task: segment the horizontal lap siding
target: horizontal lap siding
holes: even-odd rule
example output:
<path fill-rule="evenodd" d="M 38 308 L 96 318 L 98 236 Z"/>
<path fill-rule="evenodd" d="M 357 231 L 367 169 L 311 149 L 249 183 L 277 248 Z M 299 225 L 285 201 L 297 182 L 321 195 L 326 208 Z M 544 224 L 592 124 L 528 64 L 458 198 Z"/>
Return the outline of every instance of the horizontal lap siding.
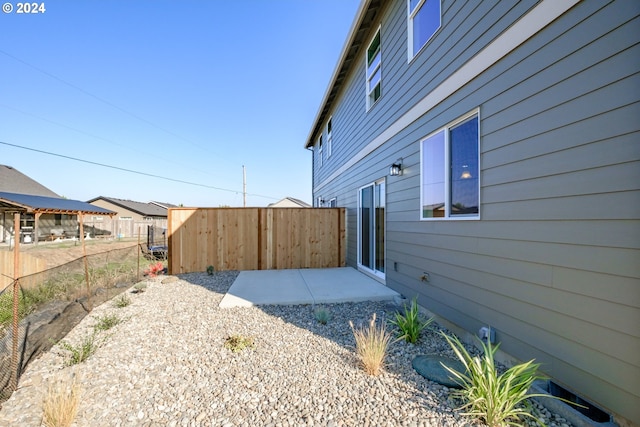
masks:
<path fill-rule="evenodd" d="M 330 173 L 350 158 L 483 47 L 534 6 L 535 2 L 444 2 L 444 26 L 421 54 L 406 64 L 406 3 L 389 5 L 382 18 L 383 96 L 369 113 L 364 113 L 364 59 L 351 76 L 334 111 L 334 161 L 314 184 L 324 183 L 317 195 L 337 196 L 339 205 L 347 208 L 347 263 L 356 265 L 357 189 L 388 174 L 388 165 L 403 157 L 403 176 L 387 177 L 386 284 L 407 295 L 419 295 L 420 304 L 472 333 L 487 323 L 496 328 L 504 351 L 520 359 L 541 361 L 546 374 L 607 409 L 640 423 L 640 270 L 640 99 L 640 23 L 638 2 L 583 1 L 334 180 L 323 183 Z M 481 221 L 420 221 L 420 139 L 478 106 L 481 120 Z M 429 283 L 419 281 L 424 271 L 431 273 Z M 338 131 L 348 139 L 337 138 Z"/>

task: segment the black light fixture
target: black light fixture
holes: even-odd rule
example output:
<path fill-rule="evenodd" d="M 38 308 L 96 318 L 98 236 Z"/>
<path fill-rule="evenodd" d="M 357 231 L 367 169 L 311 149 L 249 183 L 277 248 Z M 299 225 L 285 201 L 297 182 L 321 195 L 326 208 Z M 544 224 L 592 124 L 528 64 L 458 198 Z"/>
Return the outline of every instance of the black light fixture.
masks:
<path fill-rule="evenodd" d="M 390 166 L 389 170 L 389 174 L 392 176 L 400 176 L 402 173 L 402 158 L 400 158 L 394 163 Z"/>

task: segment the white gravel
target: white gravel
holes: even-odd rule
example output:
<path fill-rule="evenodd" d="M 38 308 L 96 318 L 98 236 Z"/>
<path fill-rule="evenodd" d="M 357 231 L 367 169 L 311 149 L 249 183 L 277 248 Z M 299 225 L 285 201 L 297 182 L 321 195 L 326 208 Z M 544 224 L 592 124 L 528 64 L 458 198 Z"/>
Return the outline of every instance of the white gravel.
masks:
<path fill-rule="evenodd" d="M 222 309 L 217 306 L 238 273 L 220 271 L 211 276 L 201 273 L 148 279 L 146 292 L 128 295 L 133 302 L 127 307 L 117 308 L 110 301 L 94 309 L 64 340 L 74 345 L 93 332 L 97 319 L 114 313 L 124 321 L 107 331 L 96 333 L 101 346 L 86 362 L 70 367 L 64 367 L 67 353 L 58 346 L 31 363 L 21 378 L 19 388 L 0 410 L 0 426 L 41 426 L 42 404 L 49 384 L 75 376 L 81 383 L 80 405 L 74 426 L 454 426 L 482 425 L 458 414 L 447 388 L 426 380 L 412 370 L 411 361 L 418 354 L 452 354 L 436 331 L 429 331 L 418 346 L 396 341 L 391 347 L 384 372 L 378 378 L 367 375 L 358 366 L 353 347 L 355 343 L 348 322 L 365 323 L 375 311 L 381 319 L 393 308 L 391 303 L 374 302 L 327 305 L 332 317 L 327 326 L 316 322 L 312 306 L 274 306 Z M 237 334 L 254 338 L 256 348 L 234 353 L 224 346 L 226 337 Z M 566 421 L 545 411 L 541 413 L 552 426 L 567 426 Z"/>

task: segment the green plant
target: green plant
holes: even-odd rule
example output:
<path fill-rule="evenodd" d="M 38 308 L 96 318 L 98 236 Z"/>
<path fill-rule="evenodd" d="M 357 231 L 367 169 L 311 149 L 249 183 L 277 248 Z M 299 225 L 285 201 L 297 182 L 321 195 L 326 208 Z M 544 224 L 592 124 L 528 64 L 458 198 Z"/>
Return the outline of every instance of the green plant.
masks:
<path fill-rule="evenodd" d="M 145 291 L 147 287 L 147 284 L 143 282 L 139 283 L 136 283 L 138 284 L 134 285 L 132 293 L 141 293 Z"/>
<path fill-rule="evenodd" d="M 457 337 L 451 337 L 442 332 L 444 337 L 466 369 L 464 373 L 442 365 L 453 375 L 453 379 L 463 388 L 453 394 L 467 402 L 459 409 L 467 411 L 462 414 L 482 419 L 489 427 L 518 426 L 522 425 L 521 417 L 528 417 L 544 425 L 538 418 L 531 413 L 531 404 L 527 399 L 531 397 L 552 397 L 545 394 L 529 394 L 529 390 L 534 381 L 543 377 L 536 373 L 540 365 L 531 361 L 513 366 L 502 374 L 498 373 L 494 361 L 494 356 L 499 346 L 479 340 L 483 351 L 483 356 L 471 356 Z"/>
<path fill-rule="evenodd" d="M 92 355 L 94 354 L 98 347 L 98 344 L 95 339 L 95 333 L 84 337 L 78 345 L 73 345 L 67 342 L 63 341 L 59 344 L 61 348 L 69 352 L 67 359 L 65 362 L 65 366 L 69 366 L 81 363 L 86 360 Z"/>
<path fill-rule="evenodd" d="M 356 350 L 360 363 L 367 374 L 377 376 L 384 365 L 384 361 L 391 337 L 387 332 L 384 323 L 381 323 L 379 327 L 376 324 L 376 315 L 374 312 L 368 326 L 355 328 L 352 321 L 348 322 L 353 332 L 356 344 Z"/>
<path fill-rule="evenodd" d="M 118 308 L 122 308 L 126 307 L 131 304 L 131 299 L 125 294 L 121 294 L 119 297 L 115 298 L 113 302 L 114 306 Z"/>
<path fill-rule="evenodd" d="M 425 321 L 421 321 L 417 301 L 417 297 L 413 297 L 410 307 L 404 306 L 404 314 L 400 313 L 395 313 L 395 319 L 388 320 L 390 323 L 398 328 L 397 338 L 398 340 L 403 339 L 409 343 L 415 344 L 419 339 L 421 332 L 433 322 L 433 317 Z"/>
<path fill-rule="evenodd" d="M 213 274 L 215 270 L 213 265 L 209 265 L 206 269 L 208 275 L 213 275 Z"/>
<path fill-rule="evenodd" d="M 100 317 L 96 319 L 97 323 L 94 325 L 94 329 L 103 331 L 108 330 L 120 323 L 121 323 L 121 319 L 115 314 L 110 315 L 105 315 Z"/>
<path fill-rule="evenodd" d="M 67 427 L 72 424 L 77 414 L 80 398 L 80 388 L 75 378 L 67 382 L 58 382 L 54 384 L 49 384 L 48 391 L 43 404 L 43 418 L 42 422 L 45 427 Z"/>
<path fill-rule="evenodd" d="M 314 310 L 314 314 L 315 318 L 320 324 L 325 325 L 326 325 L 331 318 L 331 314 L 329 310 L 325 307 L 323 306 L 319 306 Z"/>
<path fill-rule="evenodd" d="M 252 337 L 246 337 L 242 335 L 232 335 L 225 339 L 224 347 L 230 350 L 235 353 L 239 352 L 245 349 L 245 348 L 254 349 L 255 347 L 254 341 Z"/>

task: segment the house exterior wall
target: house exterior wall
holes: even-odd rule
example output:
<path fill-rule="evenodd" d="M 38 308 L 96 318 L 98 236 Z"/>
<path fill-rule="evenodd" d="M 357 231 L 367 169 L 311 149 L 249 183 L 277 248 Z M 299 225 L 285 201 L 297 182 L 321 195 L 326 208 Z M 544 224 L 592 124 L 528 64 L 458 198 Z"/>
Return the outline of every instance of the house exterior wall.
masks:
<path fill-rule="evenodd" d="M 472 334 L 486 324 L 495 328 L 503 351 L 523 361 L 535 358 L 555 381 L 622 418 L 640 423 L 640 196 L 640 42 L 640 3 L 608 1 L 557 2 L 552 1 L 442 2 L 442 26 L 422 52 L 411 61 L 407 60 L 407 2 L 387 2 L 369 36 L 380 28 L 382 44 L 382 94 L 379 102 L 366 112 L 364 46 L 356 65 L 332 108 L 333 144 L 331 157 L 313 163 L 313 198 L 337 198 L 338 206 L 347 208 L 347 264 L 357 266 L 357 195 L 360 187 L 386 177 L 386 285 L 408 296 L 417 295 L 422 306 Z M 420 221 L 420 140 L 474 109 L 480 110 L 480 219 Z M 387 177 L 389 166 L 402 157 L 403 175 Z M 424 271 L 430 273 L 430 282 L 419 280 Z M 536 27 L 553 13 L 559 17 Z M 519 41 L 514 40 L 528 31 L 533 32 Z"/>
<path fill-rule="evenodd" d="M 90 204 L 117 212 L 113 217 L 101 216 L 103 217 L 85 216 L 85 226 L 94 227 L 100 232 L 116 238 L 123 238 L 138 237 L 139 234 L 146 239 L 147 233 L 147 226 L 153 226 L 157 228 L 166 230 L 167 226 L 167 217 L 148 217 L 101 199 L 97 199 Z"/>

